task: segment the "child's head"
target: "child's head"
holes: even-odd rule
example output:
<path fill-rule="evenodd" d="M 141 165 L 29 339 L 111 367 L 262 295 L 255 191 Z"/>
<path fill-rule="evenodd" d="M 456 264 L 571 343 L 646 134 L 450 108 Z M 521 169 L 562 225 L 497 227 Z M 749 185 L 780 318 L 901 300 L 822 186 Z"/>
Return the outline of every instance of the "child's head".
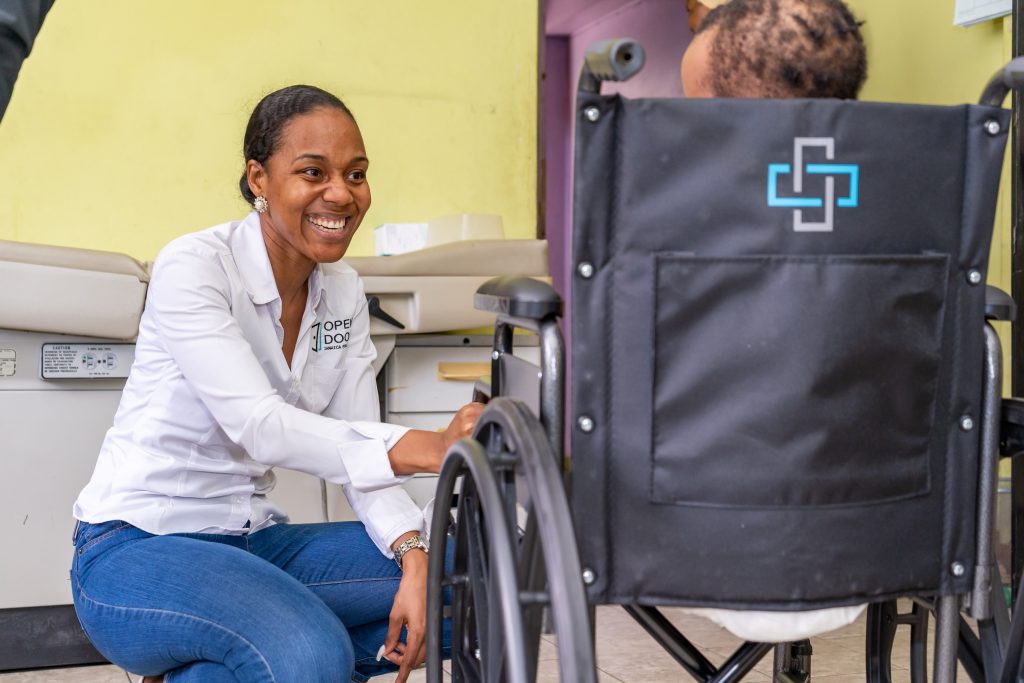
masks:
<path fill-rule="evenodd" d="M 701 24 L 681 63 L 684 93 L 691 97 L 796 98 L 825 97 L 855 99 L 866 77 L 866 52 L 858 23 L 842 0 L 732 0 L 709 12 Z"/>

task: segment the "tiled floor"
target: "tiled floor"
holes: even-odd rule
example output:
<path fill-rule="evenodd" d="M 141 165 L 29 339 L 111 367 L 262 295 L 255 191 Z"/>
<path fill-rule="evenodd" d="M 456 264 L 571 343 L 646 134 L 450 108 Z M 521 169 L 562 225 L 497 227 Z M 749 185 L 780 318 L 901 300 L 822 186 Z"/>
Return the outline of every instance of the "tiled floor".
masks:
<path fill-rule="evenodd" d="M 603 607 L 598 610 L 597 645 L 601 683 L 656 683 L 693 680 L 666 655 L 623 610 L 613 607 Z M 859 683 L 864 681 L 864 616 L 853 625 L 813 639 L 812 679 L 821 683 Z M 664 612 L 716 666 L 729 656 L 740 641 L 724 630 L 704 619 L 670 609 Z M 0 674 L 0 683 L 124 683 L 135 680 L 114 666 L 93 666 L 68 669 L 56 669 Z M 908 633 L 906 627 L 900 627 L 893 655 L 893 683 L 909 683 L 908 656 Z M 557 655 L 552 638 L 546 636 L 542 647 L 539 683 L 558 682 Z M 770 680 L 772 661 L 770 653 L 744 680 L 758 683 Z M 420 670 L 410 680 L 420 683 L 426 679 Z M 382 683 L 394 680 L 392 676 L 374 679 Z M 961 669 L 958 676 L 960 681 L 968 680 Z"/>

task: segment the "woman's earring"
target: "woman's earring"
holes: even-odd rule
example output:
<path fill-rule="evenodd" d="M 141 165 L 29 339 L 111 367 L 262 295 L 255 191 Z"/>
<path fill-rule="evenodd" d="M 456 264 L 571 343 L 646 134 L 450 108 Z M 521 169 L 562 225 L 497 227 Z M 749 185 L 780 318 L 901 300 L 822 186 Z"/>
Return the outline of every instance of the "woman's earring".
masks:
<path fill-rule="evenodd" d="M 267 212 L 269 205 L 267 200 L 264 196 L 260 195 L 255 198 L 254 203 L 254 207 L 258 213 L 262 214 Z"/>

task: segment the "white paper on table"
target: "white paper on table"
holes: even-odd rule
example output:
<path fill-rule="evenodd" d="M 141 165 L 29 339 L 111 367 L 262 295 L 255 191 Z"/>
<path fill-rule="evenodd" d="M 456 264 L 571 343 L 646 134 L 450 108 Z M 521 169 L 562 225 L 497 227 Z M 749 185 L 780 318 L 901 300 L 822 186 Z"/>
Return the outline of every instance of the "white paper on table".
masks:
<path fill-rule="evenodd" d="M 967 26 L 1003 16 L 1008 15 L 1012 12 L 1012 0 L 956 0 L 954 19 L 954 24 L 960 26 Z"/>

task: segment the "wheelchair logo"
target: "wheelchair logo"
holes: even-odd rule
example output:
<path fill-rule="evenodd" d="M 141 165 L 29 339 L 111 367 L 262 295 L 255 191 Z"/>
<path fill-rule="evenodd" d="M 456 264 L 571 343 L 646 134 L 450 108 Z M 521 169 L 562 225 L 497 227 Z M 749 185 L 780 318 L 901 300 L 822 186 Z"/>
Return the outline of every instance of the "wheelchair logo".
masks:
<path fill-rule="evenodd" d="M 806 138 L 794 138 L 793 165 L 780 163 L 768 164 L 767 202 L 769 207 L 793 208 L 793 227 L 796 232 L 833 232 L 835 208 L 857 208 L 859 196 L 859 165 L 853 164 L 819 163 L 804 164 L 804 148 L 819 147 L 825 149 L 825 160 L 834 160 L 835 138 Z M 804 174 L 825 176 L 824 197 L 811 197 L 795 196 L 779 197 L 778 192 L 778 180 L 780 176 L 791 175 L 794 195 L 803 195 Z M 824 221 L 803 220 L 803 209 L 824 207 Z M 836 198 L 836 176 L 847 176 L 849 180 L 849 189 L 847 196 Z"/>

